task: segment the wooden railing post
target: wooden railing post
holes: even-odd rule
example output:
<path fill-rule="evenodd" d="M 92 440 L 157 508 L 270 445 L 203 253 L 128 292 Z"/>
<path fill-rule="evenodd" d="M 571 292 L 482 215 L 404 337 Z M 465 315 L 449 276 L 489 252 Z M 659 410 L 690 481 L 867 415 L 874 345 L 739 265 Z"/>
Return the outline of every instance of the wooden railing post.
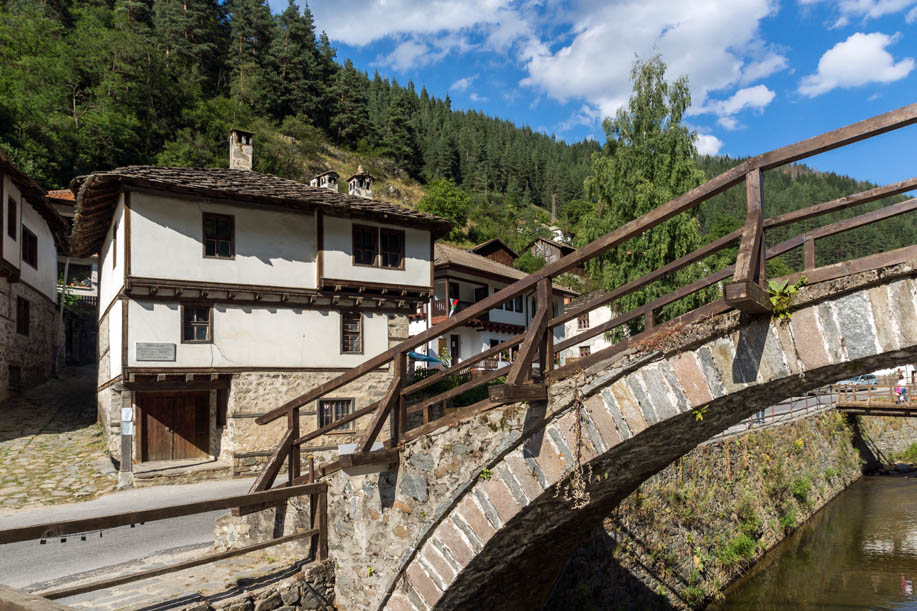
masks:
<path fill-rule="evenodd" d="M 293 481 L 301 476 L 301 450 L 299 444 L 291 443 L 288 459 L 288 486 L 293 485 Z M 300 436 L 300 409 L 297 407 L 289 409 L 288 418 L 288 428 L 292 433 L 292 439 L 295 440 Z"/>
<path fill-rule="evenodd" d="M 807 234 L 804 239 L 804 270 L 810 270 L 815 269 L 815 238 Z"/>
<path fill-rule="evenodd" d="M 746 176 L 747 206 L 747 214 L 733 276 L 733 282 L 725 286 L 725 302 L 743 312 L 752 313 L 761 313 L 770 312 L 772 308 L 768 293 L 762 286 L 763 276 L 763 259 L 762 252 L 764 219 L 763 214 L 763 183 L 761 170 L 757 168 L 748 172 Z"/>
<path fill-rule="evenodd" d="M 395 398 L 390 419 L 390 438 L 393 446 L 397 446 L 403 438 L 406 428 L 405 397 L 399 392 Z M 393 359 L 393 377 L 402 381 L 401 388 L 405 386 L 407 379 L 407 360 L 408 356 L 407 352 L 399 352 Z"/>
<path fill-rule="evenodd" d="M 554 339 L 551 327 L 546 322 L 544 331 L 543 340 L 540 346 L 540 358 L 539 362 L 541 375 L 544 376 L 553 369 L 554 343 Z M 547 321 L 554 317 L 552 294 L 553 295 L 551 279 L 549 278 L 538 283 L 536 294 L 539 304 L 539 308 L 544 307 L 547 312 Z"/>
<path fill-rule="evenodd" d="M 543 337 L 548 327 L 548 321 L 552 318 L 551 293 L 551 278 L 544 278 L 539 280 L 536 288 L 537 306 L 536 312 L 532 319 L 524 341 L 514 361 L 506 378 L 506 385 L 518 385 L 532 378 L 532 362 L 537 350 L 542 350 L 544 345 Z"/>
<path fill-rule="evenodd" d="M 328 511 L 327 504 L 328 500 L 327 485 L 318 493 L 317 511 L 318 515 L 318 523 L 317 528 L 319 529 L 317 550 L 316 553 L 316 560 L 320 562 L 328 559 Z"/>

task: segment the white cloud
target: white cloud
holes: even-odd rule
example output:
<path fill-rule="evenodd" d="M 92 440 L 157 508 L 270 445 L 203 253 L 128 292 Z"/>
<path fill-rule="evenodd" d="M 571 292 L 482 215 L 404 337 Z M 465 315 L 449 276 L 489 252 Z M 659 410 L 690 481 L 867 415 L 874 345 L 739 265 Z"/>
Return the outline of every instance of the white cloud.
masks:
<path fill-rule="evenodd" d="M 698 114 L 705 113 L 712 113 L 722 116 L 732 116 L 746 109 L 763 110 L 775 97 L 775 93 L 763 84 L 752 87 L 744 88 L 737 91 L 729 98 L 725 100 L 712 100 L 705 106 L 694 111 Z"/>
<path fill-rule="evenodd" d="M 488 100 L 488 98 L 480 95 L 475 92 L 471 92 L 469 96 L 470 99 L 475 102 L 483 102 Z"/>
<path fill-rule="evenodd" d="M 718 153 L 723 146 L 723 142 L 718 138 L 710 134 L 698 134 L 696 140 L 695 145 L 699 154 L 706 155 L 714 155 Z"/>
<path fill-rule="evenodd" d="M 431 49 L 428 45 L 412 40 L 408 40 L 401 43 L 389 54 L 379 59 L 377 63 L 390 66 L 399 71 L 405 71 L 417 66 L 429 63 Z"/>
<path fill-rule="evenodd" d="M 852 20 L 857 19 L 867 20 L 880 18 L 892 14 L 897 13 L 915 4 L 917 0 L 841 0 L 835 3 L 839 16 L 833 27 L 838 28 L 849 24 Z M 823 2 L 825 0 L 800 0 L 800 4 L 808 6 Z"/>
<path fill-rule="evenodd" d="M 543 89 L 549 96 L 562 102 L 572 98 L 583 98 L 596 107 L 603 116 L 610 116 L 626 102 L 631 93 L 630 71 L 636 54 L 644 59 L 659 51 L 668 66 L 668 77 L 688 76 L 695 105 L 703 107 L 710 92 L 720 90 L 763 77 L 786 67 L 786 58 L 766 46 L 760 38 L 759 23 L 776 12 L 776 4 L 768 0 L 655 0 L 651 2 L 587 2 L 583 0 L 578 11 L 571 16 L 573 39 L 569 44 L 556 49 L 544 44 L 532 48 L 532 54 L 527 63 L 528 76 L 523 84 Z"/>
<path fill-rule="evenodd" d="M 898 40 L 900 35 L 889 36 L 881 33 L 855 33 L 846 40 L 837 44 L 823 54 L 819 61 L 817 72 L 804 77 L 799 85 L 799 92 L 809 97 L 815 97 L 836 88 L 847 88 L 856 87 L 875 82 L 887 83 L 902 79 L 912 71 L 915 65 L 915 58 L 904 58 L 897 62 L 885 48 Z"/>
<path fill-rule="evenodd" d="M 734 130 L 738 129 L 742 126 L 737 119 L 731 116 L 723 116 L 718 119 L 717 123 L 725 129 L 730 130 Z"/>
<path fill-rule="evenodd" d="M 377 40 L 406 33 L 421 34 L 431 34 L 447 31 L 454 32 L 481 24 L 500 24 L 507 16 L 510 0 L 336 0 L 332 2 L 312 2 L 310 6 L 319 28 L 327 32 L 330 38 L 350 45 L 361 46 Z"/>
<path fill-rule="evenodd" d="M 467 90 L 476 77 L 474 76 L 459 79 L 450 85 L 449 90 L 459 92 Z"/>
<path fill-rule="evenodd" d="M 582 105 L 581 108 L 568 118 L 560 123 L 556 127 L 556 131 L 560 133 L 566 132 L 578 126 L 589 126 L 597 124 L 602 118 L 595 109 L 588 105 Z"/>
<path fill-rule="evenodd" d="M 917 22 L 917 5 L 906 14 L 905 19 L 906 23 L 911 24 Z"/>

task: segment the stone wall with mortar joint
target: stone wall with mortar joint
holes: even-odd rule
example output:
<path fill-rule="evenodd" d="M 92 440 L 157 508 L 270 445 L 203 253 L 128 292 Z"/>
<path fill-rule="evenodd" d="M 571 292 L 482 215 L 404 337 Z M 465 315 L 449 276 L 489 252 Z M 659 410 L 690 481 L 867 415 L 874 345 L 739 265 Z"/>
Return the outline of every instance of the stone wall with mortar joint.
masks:
<path fill-rule="evenodd" d="M 169 607 L 183 611 L 289 611 L 300 609 L 307 611 L 323 611 L 334 609 L 334 566 L 332 562 L 327 561 L 323 563 L 305 565 L 295 576 L 260 587 L 245 588 L 243 593 L 228 597 L 211 600 L 204 599 L 179 607 Z"/>
<path fill-rule="evenodd" d="M 214 551 L 223 551 L 246 546 L 310 529 L 310 509 L 309 497 L 290 498 L 286 503 L 247 515 L 235 516 L 230 512 L 215 519 L 214 538 Z M 299 558 L 307 558 L 310 547 L 310 539 L 304 539 L 269 548 L 272 554 L 281 554 Z"/>
<path fill-rule="evenodd" d="M 913 443 L 917 443 L 917 418 L 862 416 L 857 416 L 855 422 L 857 431 L 864 443 L 861 452 L 865 458 L 874 458 L 880 465 L 874 463 L 867 466 L 874 468 L 894 460 L 894 456 L 907 451 Z"/>
<path fill-rule="evenodd" d="M 24 389 L 37 385 L 52 375 L 56 347 L 62 336 L 62 326 L 59 322 L 57 306 L 45 296 L 23 282 L 9 282 L 4 278 L 2 305 L 7 306 L 2 311 L 5 323 L 2 328 L 5 332 L 0 337 L 0 352 L 4 353 L 5 368 L 3 388 L 5 392 L 9 384 L 8 373 L 10 365 L 20 367 L 20 388 Z M 17 299 L 21 297 L 30 303 L 29 334 L 24 336 L 16 331 L 16 316 Z"/>
<path fill-rule="evenodd" d="M 6 348 L 7 343 L 10 333 L 15 332 L 13 317 L 16 310 L 10 308 L 10 302 L 9 298 L 10 290 L 10 283 L 6 277 L 0 277 L 0 402 L 11 396 L 12 392 L 9 388 L 9 363 Z"/>
<path fill-rule="evenodd" d="M 833 410 L 790 423 L 699 446 L 642 484 L 613 510 L 570 560 L 553 589 L 546 608 L 559 610 L 700 608 L 716 596 L 778 542 L 861 476 L 861 461 L 854 444 L 856 433 L 844 416 Z M 883 433 L 888 422 L 875 426 L 877 435 Z"/>
<path fill-rule="evenodd" d="M 706 439 L 764 407 L 845 376 L 850 371 L 877 369 L 912 361 L 917 353 L 917 338 L 902 330 L 915 315 L 915 265 L 908 263 L 805 287 L 797 294 L 796 307 L 790 324 L 774 323 L 767 317 L 746 318 L 732 311 L 665 334 L 549 387 L 549 402 L 521 410 L 517 405 L 407 443 L 399 471 L 369 479 L 350 478 L 341 472 L 332 478 L 332 541 L 336 560 L 350 564 L 339 573 L 338 600 L 349 608 L 359 609 L 494 608 L 538 606 L 543 603 L 562 566 L 596 525 L 637 486 Z M 424 472 L 412 472 L 412 456 L 434 447 L 438 436 L 460 434 L 463 430 L 473 439 L 486 441 L 483 451 L 468 455 L 457 470 L 461 477 L 438 488 L 440 469 L 445 466 L 442 450 L 422 460 Z M 575 512 L 557 491 L 568 484 L 578 449 L 588 467 L 584 488 L 589 500 Z M 528 424 L 497 433 L 502 412 L 528 411 Z M 887 298 L 871 299 L 876 292 Z M 412 516 L 392 518 L 399 512 Z M 416 505 L 403 501 L 409 495 Z"/>

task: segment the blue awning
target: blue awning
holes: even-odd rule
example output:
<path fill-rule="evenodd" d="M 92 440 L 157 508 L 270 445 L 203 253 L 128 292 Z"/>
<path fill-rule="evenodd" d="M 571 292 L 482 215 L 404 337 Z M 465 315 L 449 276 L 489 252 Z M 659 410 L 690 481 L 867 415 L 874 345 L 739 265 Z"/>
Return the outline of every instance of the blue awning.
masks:
<path fill-rule="evenodd" d="M 418 361 L 436 363 L 442 363 L 441 360 L 433 356 L 426 355 L 412 351 L 407 354 L 411 358 Z"/>

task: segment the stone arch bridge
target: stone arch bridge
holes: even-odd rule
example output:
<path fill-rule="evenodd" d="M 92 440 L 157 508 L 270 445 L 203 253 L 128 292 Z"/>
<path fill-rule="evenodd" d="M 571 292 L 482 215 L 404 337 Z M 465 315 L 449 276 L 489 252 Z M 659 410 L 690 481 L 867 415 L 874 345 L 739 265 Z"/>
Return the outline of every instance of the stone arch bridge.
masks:
<path fill-rule="evenodd" d="M 769 218 L 763 216 L 763 171 L 917 122 L 917 103 L 741 162 L 734 168 L 379 355 L 258 418 L 261 425 L 285 416 L 295 424 L 299 408 L 383 366 L 389 366 L 393 379 L 384 399 L 305 436 L 290 427 L 252 491 L 268 489 L 285 461 L 294 481 L 301 480 L 299 446 L 346 422 L 367 417 L 356 451 L 319 470 L 329 482 L 330 547 L 335 561 L 337 604 L 346 609 L 537 609 L 543 604 L 557 575 L 585 537 L 626 496 L 643 481 L 708 438 L 764 407 L 857 372 L 914 362 L 917 357 L 917 245 L 907 245 L 858 259 L 816 266 L 816 242 L 822 238 L 917 210 L 917 200 L 887 199 L 917 189 L 917 177 Z M 745 185 L 747 205 L 745 226 L 644 276 L 558 315 L 550 308 L 552 279 L 741 182 Z M 527 332 L 421 381 L 408 381 L 406 362 L 408 352 L 534 288 L 539 306 Z M 735 263 L 557 344 L 550 329 L 683 269 L 737 244 Z M 802 248 L 802 270 L 782 279 L 789 285 L 805 276 L 807 283 L 792 297 L 789 320 L 775 318 L 766 280 L 765 261 Z M 573 364 L 556 367 L 554 354 L 627 323 L 639 332 Z M 828 213 L 880 201 L 865 212 L 766 247 L 766 232 Z M 503 350 L 519 348 L 513 363 L 430 397 L 431 385 Z M 490 387 L 490 397 L 431 421 L 430 407 L 503 376 L 505 383 Z M 700 291 L 722 289 L 722 297 L 677 318 L 659 323 L 665 307 Z M 351 476 L 340 470 L 371 464 L 390 465 L 381 473 Z M 381 452 L 371 449 L 387 423 L 390 436 Z"/>

